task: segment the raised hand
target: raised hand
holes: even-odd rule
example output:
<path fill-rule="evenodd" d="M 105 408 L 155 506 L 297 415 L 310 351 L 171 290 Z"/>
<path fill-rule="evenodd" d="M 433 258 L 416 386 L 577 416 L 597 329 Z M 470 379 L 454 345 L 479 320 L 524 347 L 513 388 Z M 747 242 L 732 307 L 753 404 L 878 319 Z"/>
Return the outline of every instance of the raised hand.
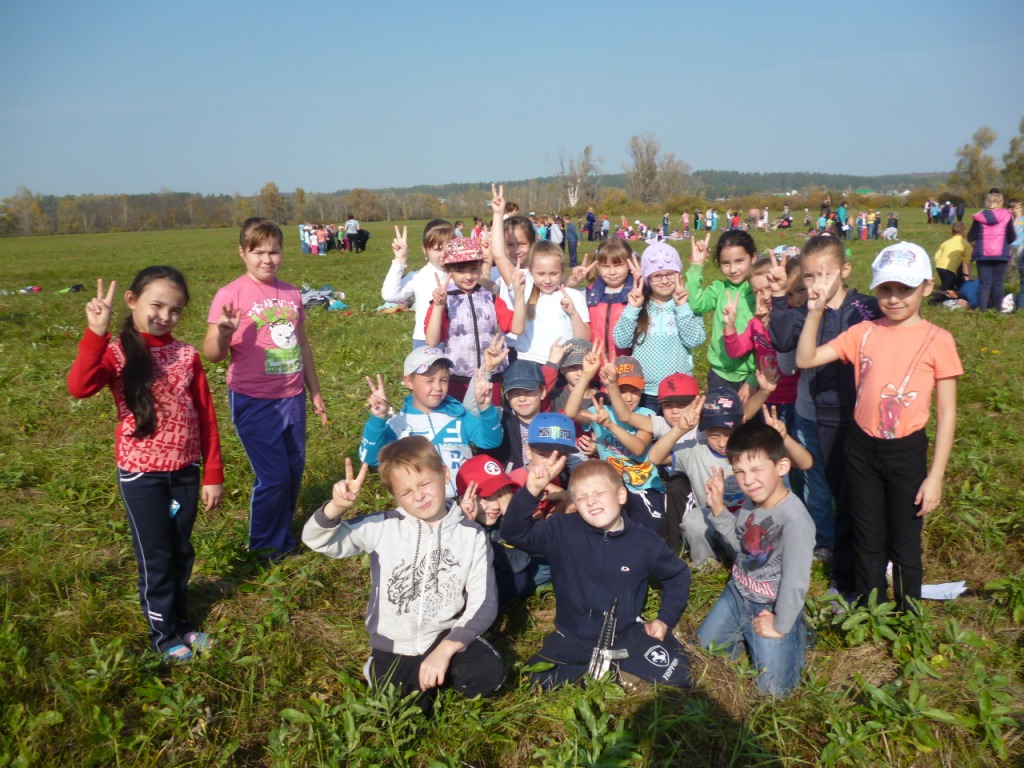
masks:
<path fill-rule="evenodd" d="M 711 475 L 706 482 L 705 489 L 707 503 L 713 514 L 717 515 L 725 511 L 724 498 L 724 490 L 725 486 L 724 471 L 721 467 L 713 467 Z"/>
<path fill-rule="evenodd" d="M 755 370 L 755 377 L 757 381 L 759 389 L 772 392 L 777 388 L 780 377 L 780 370 L 766 358 L 762 362 Z"/>
<path fill-rule="evenodd" d="M 614 362 L 609 361 L 605 359 L 604 363 L 599 371 L 600 380 L 606 389 L 611 385 L 617 383 L 617 369 Z"/>
<path fill-rule="evenodd" d="M 432 293 L 432 301 L 437 306 L 445 306 L 447 302 L 447 288 L 451 281 L 451 275 L 446 276 L 444 283 L 442 283 L 440 277 L 435 274 L 436 287 Z"/>
<path fill-rule="evenodd" d="M 484 364 L 476 372 L 475 379 L 474 398 L 478 408 L 482 412 L 488 409 L 492 404 L 492 397 L 494 385 L 490 380 L 487 368 Z"/>
<path fill-rule="evenodd" d="M 479 495 L 479 486 L 475 481 L 471 481 L 468 485 L 465 492 L 459 501 L 459 506 L 466 518 L 472 521 L 476 521 L 478 514 L 478 507 L 477 502 Z"/>
<path fill-rule="evenodd" d="M 840 272 L 829 273 L 824 271 L 820 271 L 814 274 L 812 282 L 808 288 L 807 308 L 809 312 L 818 312 L 823 311 L 836 283 L 840 278 Z"/>
<path fill-rule="evenodd" d="M 727 330 L 734 331 L 738 312 L 739 295 L 739 291 L 733 292 L 726 290 L 725 295 L 726 300 L 722 308 L 722 316 L 724 328 Z"/>
<path fill-rule="evenodd" d="M 784 261 L 785 257 L 783 254 L 773 254 L 772 259 L 772 265 L 767 274 L 767 278 L 771 293 L 775 295 L 785 295 L 788 283 Z"/>
<path fill-rule="evenodd" d="M 534 461 L 529 465 L 526 486 L 528 491 L 534 496 L 540 496 L 551 482 L 561 473 L 565 466 L 567 457 L 557 452 L 546 461 Z"/>
<path fill-rule="evenodd" d="M 365 376 L 365 380 L 370 389 L 370 394 L 367 401 L 368 407 L 372 415 L 382 418 L 386 418 L 388 413 L 388 404 L 384 387 L 382 376 L 378 373 L 376 385 L 369 376 Z"/>
<path fill-rule="evenodd" d="M 705 396 L 699 395 L 683 410 L 677 423 L 677 428 L 681 429 L 685 434 L 698 425 L 705 401 Z"/>
<path fill-rule="evenodd" d="M 633 286 L 627 296 L 627 305 L 638 309 L 643 306 L 644 298 L 644 282 L 641 275 L 640 279 L 635 279 Z"/>
<path fill-rule="evenodd" d="M 521 267 L 521 257 L 517 257 L 516 267 L 512 274 L 511 287 L 513 291 L 513 297 L 524 295 L 526 283 L 526 272 Z"/>
<path fill-rule="evenodd" d="M 591 261 L 591 254 L 585 254 L 582 263 L 572 269 L 571 273 L 566 285 L 575 289 L 580 284 L 589 280 L 597 270 L 598 262 L 596 258 Z"/>
<path fill-rule="evenodd" d="M 354 506 L 367 475 L 369 465 L 364 463 L 361 467 L 359 473 L 355 476 L 351 458 L 345 458 L 345 478 L 335 483 L 332 489 L 332 498 L 324 508 L 324 515 L 329 519 L 336 519 L 350 510 Z"/>
<path fill-rule="evenodd" d="M 607 428 L 611 422 L 611 417 L 607 410 L 599 399 L 595 398 L 593 405 L 595 410 L 593 418 L 595 423 L 603 427 Z"/>
<path fill-rule="evenodd" d="M 234 306 L 233 302 L 229 302 L 222 306 L 220 315 L 217 322 L 218 333 L 225 338 L 230 338 L 238 328 L 240 321 L 240 313 Z"/>
<path fill-rule="evenodd" d="M 102 279 L 97 279 L 97 293 L 96 298 L 90 300 L 86 306 L 86 315 L 88 327 L 98 336 L 103 337 L 107 334 L 112 316 L 112 307 L 116 286 L 116 281 L 112 281 L 108 290 L 104 291 L 104 284 Z"/>
<path fill-rule="evenodd" d="M 593 432 L 584 432 L 576 439 L 576 445 L 579 451 L 585 455 L 590 456 L 596 456 L 597 450 L 597 446 L 596 439 L 592 433 Z"/>
<path fill-rule="evenodd" d="M 396 224 L 395 227 L 395 236 L 391 245 L 394 255 L 394 259 L 405 264 L 408 260 L 407 226 L 402 226 L 401 232 Z"/>
<path fill-rule="evenodd" d="M 550 347 L 547 362 L 551 363 L 557 367 L 559 367 L 571 343 L 567 342 L 563 343 L 559 335 L 554 341 Z"/>
<path fill-rule="evenodd" d="M 582 365 L 584 376 L 591 380 L 599 371 L 605 360 L 603 353 L 604 351 L 604 342 L 600 338 L 593 342 L 591 350 L 584 356 Z"/>
<path fill-rule="evenodd" d="M 504 196 L 503 185 L 496 185 L 492 182 L 492 193 L 491 208 L 493 213 L 499 217 L 504 215 L 506 203 Z M 501 233 L 493 233 L 497 238 Z"/>
<path fill-rule="evenodd" d="M 484 350 L 483 359 L 483 368 L 487 371 L 493 372 L 508 357 L 509 351 L 506 346 L 506 341 L 504 336 L 500 331 L 496 331 L 489 346 Z"/>
<path fill-rule="evenodd" d="M 691 262 L 696 265 L 705 265 L 709 253 L 710 231 L 708 231 L 703 241 L 697 240 L 695 236 L 691 235 Z"/>
<path fill-rule="evenodd" d="M 563 284 L 559 290 L 560 290 L 562 297 L 560 305 L 564 313 L 570 317 L 577 313 L 574 303 L 568 293 L 566 288 Z"/>
<path fill-rule="evenodd" d="M 643 283 L 642 269 L 639 261 L 634 253 L 631 253 L 627 260 L 629 271 L 634 281 L 634 285 Z"/>
<path fill-rule="evenodd" d="M 784 441 L 788 436 L 788 432 L 785 423 L 777 416 L 777 409 L 775 405 L 769 406 L 765 403 L 762 407 L 762 414 L 764 423 L 776 430 Z"/>
<path fill-rule="evenodd" d="M 679 306 L 685 305 L 688 301 L 688 292 L 680 274 L 676 272 L 675 279 L 675 283 L 673 293 L 673 299 L 676 305 Z"/>

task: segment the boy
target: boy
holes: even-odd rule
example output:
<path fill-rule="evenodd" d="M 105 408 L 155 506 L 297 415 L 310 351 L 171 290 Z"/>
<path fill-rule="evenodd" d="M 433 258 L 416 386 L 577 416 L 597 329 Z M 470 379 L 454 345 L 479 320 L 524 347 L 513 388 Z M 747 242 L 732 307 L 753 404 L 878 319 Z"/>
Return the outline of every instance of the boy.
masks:
<path fill-rule="evenodd" d="M 420 435 L 399 440 L 381 450 L 379 470 L 381 482 L 393 496 L 398 508 L 342 520 L 355 504 L 368 472 L 365 463 L 355 477 L 351 460 L 346 458 L 346 477 L 334 485 L 331 498 L 318 509 L 304 527 L 302 540 L 310 549 L 338 558 L 367 553 L 371 555 L 371 594 L 366 621 L 372 651 L 365 671 L 371 684 L 390 682 L 399 687 L 403 696 L 419 690 L 418 705 L 429 711 L 437 688 L 449 685 L 468 697 L 494 694 L 504 681 L 505 667 L 498 652 L 480 636 L 496 618 L 497 598 L 489 544 L 482 530 L 463 516 L 459 506 L 446 500 L 445 489 L 450 483 L 450 474 L 431 442 Z"/>
<path fill-rule="evenodd" d="M 595 438 L 599 457 L 614 467 L 624 479 L 629 494 L 626 501 L 627 513 L 634 523 L 656 531 L 661 531 L 665 508 L 664 485 L 654 464 L 646 456 L 652 440 L 650 428 L 638 429 L 627 422 L 632 414 L 650 417 L 654 412 L 639 405 L 644 391 L 644 375 L 639 363 L 634 357 L 620 356 L 611 365 L 602 357 L 603 347 L 600 339 L 584 358 L 582 375 L 573 388 L 566 406 L 566 415 L 579 421 Z M 593 378 L 599 372 L 609 392 L 610 409 L 598 401 L 582 412 L 581 404 Z"/>
<path fill-rule="evenodd" d="M 618 630 L 610 647 L 628 652 L 618 667 L 649 682 L 687 688 L 691 681 L 688 661 L 680 644 L 671 633 L 688 601 L 690 582 L 689 568 L 652 532 L 633 524 L 621 514 L 628 493 L 615 469 L 606 462 L 592 459 L 580 465 L 572 475 L 569 490 L 578 514 L 558 515 L 537 522 L 531 517 L 540 493 L 564 469 L 565 459 L 561 455 L 548 464 L 533 463 L 526 485 L 515 494 L 503 519 L 500 532 L 508 542 L 527 551 L 545 556 L 550 561 L 556 600 L 555 630 L 544 639 L 541 649 L 527 664 L 545 661 L 554 663 L 554 668 L 530 674 L 532 679 L 546 689 L 583 678 L 600 635 L 605 613 L 617 604 Z M 657 619 L 643 624 L 640 615 L 645 603 L 649 578 L 655 578 L 663 585 Z"/>
<path fill-rule="evenodd" d="M 733 431 L 726 448 L 728 459 L 741 491 L 748 497 L 736 515 L 728 514 L 723 495 L 725 484 L 722 469 L 715 469 L 707 483 L 706 493 L 716 531 L 735 556 L 730 581 L 696 633 L 702 647 L 723 646 L 731 652 L 742 639 L 758 674 L 757 685 L 766 694 L 783 697 L 797 686 L 805 659 L 806 645 L 803 606 L 809 584 L 815 527 L 802 502 L 782 482 L 791 465 L 780 433 L 766 424 L 750 421 Z"/>
<path fill-rule="evenodd" d="M 528 455 L 526 450 L 528 429 L 531 421 L 541 413 L 546 404 L 548 391 L 541 366 L 529 361 L 517 360 L 508 367 L 503 376 L 503 382 L 508 408 L 499 408 L 500 416 L 501 439 L 491 453 L 508 472 L 528 464 Z"/>
<path fill-rule="evenodd" d="M 522 485 L 503 471 L 497 461 L 484 453 L 470 458 L 460 469 L 456 479 L 460 507 L 467 518 L 476 522 L 482 527 L 491 545 L 499 613 L 515 600 L 534 593 L 537 587 L 550 582 L 550 569 L 546 562 L 506 543 L 500 536 L 500 523 L 515 492 Z"/>
<path fill-rule="evenodd" d="M 472 454 L 471 444 L 483 449 L 495 448 L 502 443 L 502 433 L 498 409 L 491 407 L 491 385 L 486 376 L 480 375 L 475 380 L 474 393 L 479 415 L 467 412 L 465 407 L 447 394 L 452 361 L 440 349 L 427 346 L 415 349 L 405 358 L 403 383 L 410 391 L 403 404 L 401 411 L 388 418 L 389 406 L 382 378 L 378 373 L 376 387 L 370 377 L 365 377 L 371 391 L 367 403 L 371 414 L 364 428 L 359 451 L 360 461 L 375 467 L 382 448 L 400 438 L 412 435 L 425 435 L 438 451 L 451 476 L 448 483 L 447 498 L 455 498 L 454 476 L 460 467 Z"/>

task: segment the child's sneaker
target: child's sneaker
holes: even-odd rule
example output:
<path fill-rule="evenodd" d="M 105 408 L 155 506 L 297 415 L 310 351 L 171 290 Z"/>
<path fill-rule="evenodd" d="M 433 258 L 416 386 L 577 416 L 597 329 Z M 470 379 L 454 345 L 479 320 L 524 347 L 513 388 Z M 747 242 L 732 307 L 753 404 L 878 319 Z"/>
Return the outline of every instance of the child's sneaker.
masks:
<path fill-rule="evenodd" d="M 183 637 L 193 653 L 198 653 L 206 651 L 213 645 L 214 641 L 212 637 L 207 633 L 203 632 L 189 632 Z"/>

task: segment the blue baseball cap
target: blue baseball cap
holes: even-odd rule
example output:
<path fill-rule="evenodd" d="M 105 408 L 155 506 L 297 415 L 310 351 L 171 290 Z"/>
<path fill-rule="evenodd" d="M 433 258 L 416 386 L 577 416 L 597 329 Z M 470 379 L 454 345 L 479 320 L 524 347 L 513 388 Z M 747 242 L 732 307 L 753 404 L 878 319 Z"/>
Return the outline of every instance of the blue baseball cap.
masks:
<path fill-rule="evenodd" d="M 530 423 L 528 428 L 527 443 L 532 447 L 547 447 L 566 455 L 577 452 L 575 423 L 568 416 L 558 413 L 545 412 L 537 415 Z"/>
<path fill-rule="evenodd" d="M 516 389 L 532 390 L 544 385 L 544 380 L 541 366 L 535 362 L 523 360 L 515 360 L 505 371 L 502 377 L 502 383 L 505 392 Z"/>
<path fill-rule="evenodd" d="M 743 422 L 744 410 L 743 403 L 739 395 L 735 390 L 727 388 L 717 388 L 710 390 L 707 394 L 699 421 L 699 430 L 704 431 L 712 428 L 735 429 Z"/>

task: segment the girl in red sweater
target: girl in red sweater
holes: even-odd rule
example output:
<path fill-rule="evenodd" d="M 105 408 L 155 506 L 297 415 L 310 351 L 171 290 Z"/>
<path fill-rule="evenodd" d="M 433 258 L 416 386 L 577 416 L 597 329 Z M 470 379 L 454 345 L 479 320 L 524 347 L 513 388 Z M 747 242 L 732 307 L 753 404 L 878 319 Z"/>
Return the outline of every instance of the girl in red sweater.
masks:
<path fill-rule="evenodd" d="M 71 396 L 84 399 L 110 386 L 120 420 L 114 436 L 119 489 L 127 511 L 138 568 L 141 606 L 148 625 L 150 645 L 170 661 L 186 661 L 211 642 L 206 633 L 195 631 L 189 621 L 187 587 L 195 555 L 190 539 L 200 498 L 207 511 L 219 505 L 223 495 L 223 468 L 216 417 L 202 363 L 195 348 L 171 336 L 190 297 L 184 275 L 170 266 L 147 267 L 136 276 L 125 296 L 129 313 L 116 340 L 109 333 L 116 282 L 104 293 L 103 280 L 98 280 L 97 296 L 86 305 L 87 328 L 66 381 Z M 200 458 L 204 467 L 200 481 Z"/>

